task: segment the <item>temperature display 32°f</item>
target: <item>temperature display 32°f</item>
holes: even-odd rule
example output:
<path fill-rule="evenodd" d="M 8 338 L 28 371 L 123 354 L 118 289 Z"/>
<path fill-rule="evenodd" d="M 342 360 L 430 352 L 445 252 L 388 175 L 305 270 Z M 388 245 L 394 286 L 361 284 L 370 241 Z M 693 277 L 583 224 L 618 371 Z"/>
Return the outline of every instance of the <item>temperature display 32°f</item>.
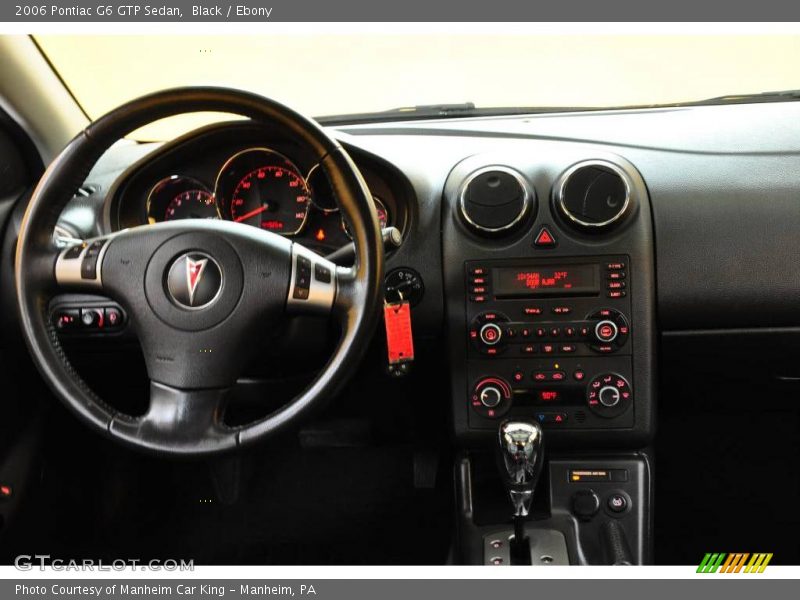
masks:
<path fill-rule="evenodd" d="M 496 297 L 526 297 L 549 296 L 596 295 L 599 291 L 598 278 L 599 274 L 597 265 L 556 265 L 540 268 L 523 267 L 525 268 L 503 267 L 493 269 L 493 288 Z"/>

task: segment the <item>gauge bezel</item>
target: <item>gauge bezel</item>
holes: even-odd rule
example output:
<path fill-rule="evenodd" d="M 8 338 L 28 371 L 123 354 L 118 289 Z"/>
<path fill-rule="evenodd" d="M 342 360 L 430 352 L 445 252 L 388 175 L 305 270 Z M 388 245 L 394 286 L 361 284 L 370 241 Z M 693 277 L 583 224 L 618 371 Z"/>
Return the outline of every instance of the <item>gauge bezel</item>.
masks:
<path fill-rule="evenodd" d="M 385 227 L 389 227 L 391 223 L 391 218 L 392 214 L 389 210 L 386 204 L 380 197 L 374 194 L 371 194 L 371 198 L 376 205 L 376 211 L 379 204 L 383 209 L 387 216 Z M 345 221 L 343 214 L 340 218 L 341 222 L 341 227 L 348 239 L 353 240 L 352 236 L 348 230 L 347 225 Z M 385 226 L 381 226 L 382 229 Z"/>
<path fill-rule="evenodd" d="M 244 155 L 254 153 L 268 154 L 278 158 L 283 163 L 284 168 L 293 170 L 295 174 L 303 183 L 308 200 L 305 204 L 305 209 L 303 221 L 294 232 L 274 232 L 284 237 L 295 237 L 303 232 L 307 223 L 309 210 L 313 202 L 313 194 L 307 180 L 302 171 L 295 162 L 290 159 L 284 154 L 274 149 L 264 146 L 253 146 L 238 151 L 225 160 L 218 172 L 215 180 L 214 193 L 218 213 L 221 220 L 233 221 L 230 206 L 224 206 L 228 201 L 220 189 L 221 180 L 230 169 L 230 165 Z M 245 177 L 249 175 L 258 168 L 247 170 L 237 181 L 237 185 Z M 261 166 L 279 166 L 267 164 Z M 227 211 L 228 215 L 223 214 L 223 210 Z"/>
<path fill-rule="evenodd" d="M 180 181 L 192 182 L 192 187 L 184 189 L 180 193 L 191 190 L 200 190 L 208 193 L 212 198 L 219 217 L 219 208 L 215 192 L 206 184 L 200 180 L 191 176 L 176 174 L 172 174 L 157 181 L 149 190 L 145 203 L 145 218 L 147 223 L 151 224 L 168 221 L 162 214 L 158 219 L 151 220 L 151 208 L 153 205 L 154 194 L 158 192 L 164 186 L 177 184 Z M 171 202 L 177 195 L 176 193 L 170 201 Z M 165 210 L 169 203 L 164 208 Z"/>

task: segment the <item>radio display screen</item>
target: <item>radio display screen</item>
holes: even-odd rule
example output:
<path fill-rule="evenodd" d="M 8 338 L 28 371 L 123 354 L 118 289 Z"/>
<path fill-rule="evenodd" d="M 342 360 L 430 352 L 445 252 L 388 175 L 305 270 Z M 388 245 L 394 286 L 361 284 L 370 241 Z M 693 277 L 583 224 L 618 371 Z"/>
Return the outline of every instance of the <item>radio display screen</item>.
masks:
<path fill-rule="evenodd" d="M 492 269 L 492 285 L 495 297 L 503 298 L 521 298 L 547 296 L 566 296 L 597 295 L 599 291 L 599 266 L 595 264 L 570 264 L 534 268 L 524 267 L 500 267 Z"/>

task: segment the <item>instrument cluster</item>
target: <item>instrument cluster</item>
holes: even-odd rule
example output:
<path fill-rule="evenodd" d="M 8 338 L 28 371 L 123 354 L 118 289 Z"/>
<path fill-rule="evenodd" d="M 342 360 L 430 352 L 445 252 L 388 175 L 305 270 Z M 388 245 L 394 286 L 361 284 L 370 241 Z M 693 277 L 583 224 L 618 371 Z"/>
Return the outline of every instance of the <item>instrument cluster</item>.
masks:
<path fill-rule="evenodd" d="M 203 181 L 198 177 L 185 174 L 173 174 L 159 180 L 150 188 L 146 201 L 146 218 L 149 223 L 195 218 L 208 219 L 221 219 L 243 223 L 289 237 L 299 237 L 313 247 L 323 249 L 340 247 L 351 240 L 347 223 L 333 198 L 333 194 L 323 170 L 316 164 L 306 174 L 291 160 L 276 150 L 264 147 L 250 147 L 237 152 L 225 160 L 212 181 Z M 382 228 L 394 223 L 386 205 L 378 196 L 372 195 Z"/>

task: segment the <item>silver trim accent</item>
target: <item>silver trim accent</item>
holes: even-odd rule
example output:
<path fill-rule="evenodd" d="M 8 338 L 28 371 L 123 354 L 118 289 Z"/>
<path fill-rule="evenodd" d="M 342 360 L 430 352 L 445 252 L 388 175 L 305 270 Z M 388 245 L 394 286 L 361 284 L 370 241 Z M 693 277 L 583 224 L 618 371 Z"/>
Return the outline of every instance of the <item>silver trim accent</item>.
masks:
<path fill-rule="evenodd" d="M 572 222 L 582 227 L 591 228 L 601 228 L 606 227 L 618 221 L 627 214 L 632 202 L 632 183 L 629 176 L 619 165 L 603 159 L 591 159 L 576 163 L 563 172 L 558 178 L 554 187 L 556 203 L 561 214 Z M 566 207 L 564 203 L 564 189 L 570 177 L 579 169 L 592 166 L 600 166 L 608 168 L 615 172 L 622 180 L 626 189 L 626 196 L 622 208 L 613 218 L 597 223 L 590 223 L 582 220 L 573 215 Z"/>
<path fill-rule="evenodd" d="M 522 174 L 512 168 L 500 165 L 491 165 L 483 167 L 471 172 L 464 180 L 461 184 L 458 191 L 458 207 L 462 218 L 475 230 L 493 234 L 510 230 L 522 221 L 527 215 L 533 203 L 532 199 L 535 198 L 535 191 Z M 480 175 L 491 171 L 500 171 L 508 174 L 514 177 L 520 185 L 524 193 L 522 210 L 513 221 L 503 227 L 495 228 L 490 228 L 479 225 L 473 221 L 467 214 L 465 208 L 465 200 L 464 195 L 467 188 L 472 181 Z"/>
<path fill-rule="evenodd" d="M 102 289 L 102 263 L 108 247 L 113 237 L 104 236 L 85 240 L 81 245 L 84 247 L 78 257 L 69 259 L 65 259 L 65 254 L 76 245 L 72 245 L 60 251 L 55 266 L 55 278 L 58 285 L 74 287 L 89 287 L 98 289 Z M 99 252 L 96 263 L 96 279 L 83 279 L 81 273 L 81 266 L 87 250 L 92 243 L 100 239 L 104 239 L 104 243 Z"/>
<path fill-rule="evenodd" d="M 557 530 L 528 527 L 526 531 L 531 555 L 531 566 L 569 566 L 569 558 L 566 541 L 564 534 Z M 511 565 L 511 542 L 514 536 L 513 530 L 501 530 L 483 536 L 483 551 L 484 565 L 495 566 L 504 566 Z"/>
<path fill-rule="evenodd" d="M 337 289 L 337 266 L 332 262 L 301 245 L 293 242 L 292 249 L 290 283 L 287 300 L 287 309 L 294 313 L 329 314 L 333 306 Z M 306 300 L 294 298 L 295 282 L 298 259 L 301 256 L 309 260 L 311 264 L 311 275 L 309 285 L 309 296 Z M 331 280 L 329 284 L 317 280 L 315 276 L 315 269 L 317 265 L 327 268 L 331 274 Z"/>

